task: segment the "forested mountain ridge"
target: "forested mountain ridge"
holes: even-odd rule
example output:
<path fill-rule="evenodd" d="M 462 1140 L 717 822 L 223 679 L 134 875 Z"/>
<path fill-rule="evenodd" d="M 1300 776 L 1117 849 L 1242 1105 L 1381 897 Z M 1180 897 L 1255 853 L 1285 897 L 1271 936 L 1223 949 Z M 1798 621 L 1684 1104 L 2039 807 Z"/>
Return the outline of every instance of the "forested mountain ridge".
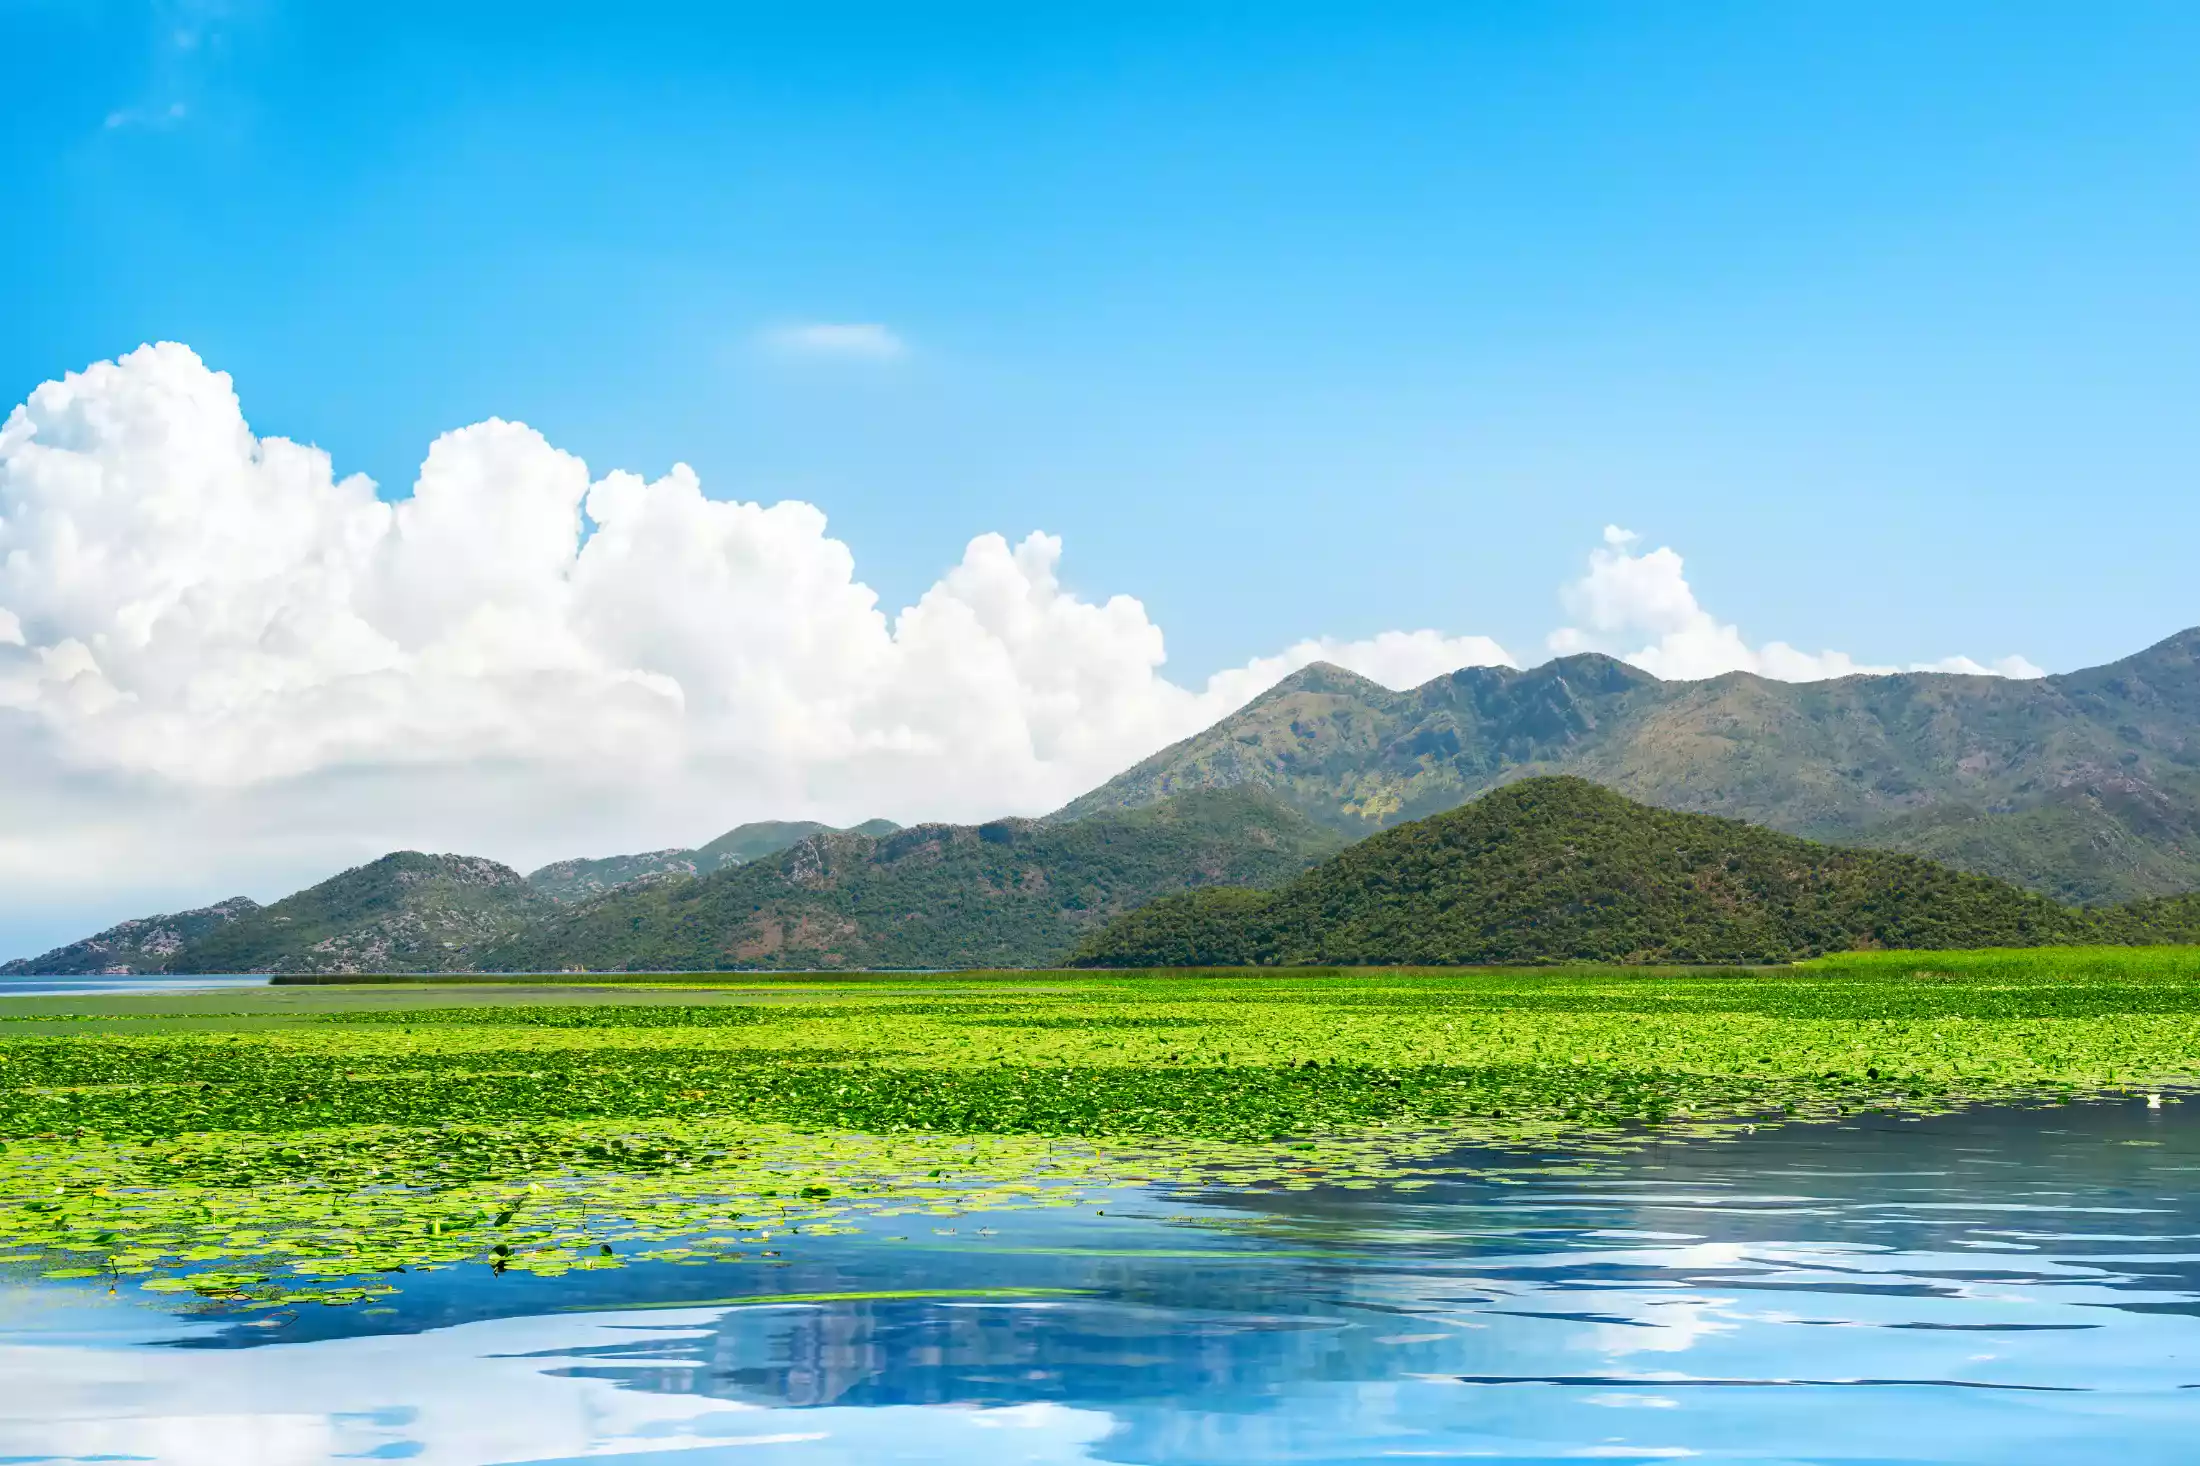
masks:
<path fill-rule="evenodd" d="M 1049 817 L 1067 821 L 1197 788 L 1262 786 L 1330 827 L 1359 836 L 1453 807 L 1488 788 L 1544 773 L 1575 773 L 1653 805 L 1746 820 L 1812 838 L 1924 853 L 2073 902 L 2114 900 L 2200 889 L 2200 629 L 2104 667 L 2033 680 L 1931 673 L 1860 676 L 1798 685 L 1737 673 L 1697 682 L 1666 682 L 1603 655 L 1564 657 L 1532 669 L 1466 668 L 1400 693 L 1325 663 L 1305 668 L 1216 725 L 1149 758 Z"/>
<path fill-rule="evenodd" d="M 1080 965 L 1118 966 L 1480 964 L 1565 961 L 1659 962 L 1779 962 L 1850 949 L 2022 946 L 2075 941 L 2192 940 L 2200 931 L 2200 901 L 2191 897 L 2079 912 L 2012 885 L 1899 853 L 1828 846 L 1736 821 L 1651 807 L 1574 776 L 1542 776 L 1509 784 L 1453 811 L 1398 826 L 1359 842 L 1270 893 L 1214 889 L 1167 898 L 1118 918 L 1079 946 Z"/>
<path fill-rule="evenodd" d="M 917 825 L 882 837 L 842 832 L 815 835 L 772 858 L 732 866 L 696 880 L 639 884 L 551 916 L 476 955 L 486 970 L 707 970 L 737 968 L 1039 966 L 1064 960 L 1081 936 L 1111 916 L 1163 894 L 1206 884 L 1253 886 L 1280 882 L 1342 846 L 1343 839 L 1259 790 L 1212 791 L 1058 826 L 1014 818 L 977 826 Z"/>

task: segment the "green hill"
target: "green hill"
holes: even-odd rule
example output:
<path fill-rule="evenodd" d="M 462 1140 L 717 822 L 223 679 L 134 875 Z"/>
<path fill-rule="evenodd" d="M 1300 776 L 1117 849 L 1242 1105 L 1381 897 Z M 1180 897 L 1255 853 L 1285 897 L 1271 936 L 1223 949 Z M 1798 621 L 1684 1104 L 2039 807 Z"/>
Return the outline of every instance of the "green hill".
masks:
<path fill-rule="evenodd" d="M 738 826 L 697 849 L 675 848 L 630 855 L 558 861 L 530 873 L 525 879 L 538 893 L 562 903 L 582 902 L 634 881 L 687 878 L 705 874 L 721 868 L 778 853 L 809 837 L 824 833 L 856 833 L 882 837 L 901 828 L 890 820 L 875 819 L 843 831 L 815 822 L 765 821 Z"/>
<path fill-rule="evenodd" d="M 1459 964 L 1593 960 L 1627 962 L 1776 962 L 1850 949 L 2021 946 L 2072 940 L 2186 939 L 2199 927 L 2191 898 L 2099 913 L 2075 912 L 2011 885 L 1902 854 L 1826 846 L 1732 820 L 1653 808 L 1576 777 L 1540 777 L 1513 783 L 1456 810 L 1400 826 L 1356 844 L 1270 894 L 1214 891 L 1172 897 L 1118 919 L 1079 947 L 1077 962 L 1105 966 L 1280 964 Z"/>
<path fill-rule="evenodd" d="M 0 976 L 158 973 L 169 970 L 172 959 L 191 942 L 259 909 L 255 901 L 239 896 L 202 908 L 124 921 L 97 934 L 38 956 L 0 964 Z"/>
<path fill-rule="evenodd" d="M 507 939 L 550 906 L 516 871 L 486 859 L 406 851 L 384 856 L 231 921 L 187 944 L 169 960 L 167 971 L 206 973 L 249 972 L 310 973 L 453 971 L 469 969 L 477 950 Z"/>
<path fill-rule="evenodd" d="M 737 826 L 697 850 L 703 874 L 729 864 L 756 860 L 785 851 L 804 840 L 823 834 L 855 834 L 878 838 L 896 833 L 901 827 L 890 820 L 874 819 L 845 829 L 807 821 L 760 821 Z"/>
<path fill-rule="evenodd" d="M 1342 839 L 1258 790 L 1212 792 L 1064 825 L 1010 819 L 977 826 L 922 825 L 880 836 L 841 832 L 813 835 L 777 856 L 725 868 L 698 879 L 630 887 L 552 916 L 477 956 L 488 970 L 680 970 L 1047 965 L 1065 958 L 1081 936 L 1110 917 L 1167 892 L 1205 884 L 1256 886 L 1284 881 L 1343 844 Z"/>
<path fill-rule="evenodd" d="M 1305 668 L 1213 727 L 1151 757 L 1052 816 L 1061 821 L 1144 804 L 1190 789 L 1264 787 L 1316 820 L 1358 837 L 1452 808 L 1500 784 L 1545 774 L 1574 773 L 1660 807 L 1738 818 L 1809 838 L 1926 854 L 2072 902 L 2107 902 L 2200 889 L 2200 630 L 2192 630 L 2111 665 L 2032 681 L 1915 672 L 1794 685 L 1738 673 L 1698 682 L 1665 682 L 1605 656 L 1569 656 L 1529 670 L 1471 667 L 1400 693 L 1324 663 Z"/>
<path fill-rule="evenodd" d="M 526 883 L 537 893 L 555 902 L 570 903 L 584 901 L 635 881 L 670 878 L 687 879 L 699 874 L 695 850 L 682 847 L 620 856 L 570 859 L 551 863 L 527 874 Z"/>

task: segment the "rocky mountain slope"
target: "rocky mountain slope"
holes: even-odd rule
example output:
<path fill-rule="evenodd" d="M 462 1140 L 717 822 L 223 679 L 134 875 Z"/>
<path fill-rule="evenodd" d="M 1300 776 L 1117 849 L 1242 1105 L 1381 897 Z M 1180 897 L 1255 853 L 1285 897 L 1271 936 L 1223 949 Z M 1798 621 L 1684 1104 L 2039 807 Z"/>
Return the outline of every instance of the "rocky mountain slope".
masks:
<path fill-rule="evenodd" d="M 1529 670 L 1471 667 L 1399 693 L 1325 663 L 1305 668 L 1217 725 L 1144 761 L 1050 817 L 1060 822 L 1142 805 L 1184 790 L 1249 786 L 1267 789 L 1318 821 L 1357 837 L 1443 810 L 1502 783 L 1548 773 L 1574 773 L 1658 806 L 1737 818 L 1808 837 L 1919 853 L 2027 886 L 2066 902 L 2112 901 L 2200 888 L 2200 630 L 2192 630 L 2111 665 L 2030 681 L 1913 672 L 1794 685 L 1738 673 L 1698 682 L 1666 682 L 1602 655 L 1565 657 Z"/>
<path fill-rule="evenodd" d="M 772 858 L 740 864 L 689 882 L 644 883 L 557 914 L 477 956 L 488 970 L 707 970 L 729 968 L 1032 966 L 1063 960 L 1081 936 L 1107 918 L 1165 893 L 1207 884 L 1258 886 L 1283 881 L 1344 844 L 1342 838 L 1257 789 L 1202 792 L 1068 824 L 1005 820 L 979 826 L 920 825 L 881 837 L 852 833 L 817 834 Z"/>
<path fill-rule="evenodd" d="M 1776 962 L 1850 949 L 2019 946 L 2068 941 L 2190 940 L 2200 926 L 2200 901 L 2150 903 L 2142 910 L 2073 911 L 2021 888 L 1905 855 L 1822 845 L 1743 823 L 1649 807 L 1579 778 L 1546 776 L 1512 783 L 1461 808 L 1372 835 L 1271 893 L 1210 890 L 1165 899 L 1117 919 L 1080 946 L 1083 965 L 1442 964 L 1584 960 L 1630 962 Z"/>
<path fill-rule="evenodd" d="M 0 965 L 0 977 L 32 975 L 141 974 L 170 971 L 170 963 L 190 943 L 231 922 L 260 910 L 258 903 L 240 895 L 204 908 L 127 920 L 94 935 L 34 958 L 18 959 Z"/>
<path fill-rule="evenodd" d="M 554 862 L 527 874 L 525 880 L 538 894 L 561 904 L 584 901 L 635 881 L 691 878 L 698 874 L 696 850 L 680 847 L 643 853 L 597 858 L 577 858 Z"/>
<path fill-rule="evenodd" d="M 227 922 L 187 943 L 168 960 L 167 971 L 201 973 L 327 973 L 468 971 L 478 951 L 508 939 L 552 907 L 517 871 L 483 858 L 408 852 L 390 854 Z"/>

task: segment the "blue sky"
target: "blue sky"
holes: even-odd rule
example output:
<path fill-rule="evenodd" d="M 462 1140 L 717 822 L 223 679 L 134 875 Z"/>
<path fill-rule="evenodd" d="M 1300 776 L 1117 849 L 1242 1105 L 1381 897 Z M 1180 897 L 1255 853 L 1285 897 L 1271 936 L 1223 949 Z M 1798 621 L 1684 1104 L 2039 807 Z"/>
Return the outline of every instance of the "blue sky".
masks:
<path fill-rule="evenodd" d="M 697 843 L 745 819 L 975 819 L 1054 808 L 1321 655 L 1401 687 L 1464 663 L 1600 648 L 1668 677 L 1746 670 L 1803 681 L 1865 666 L 2068 670 L 2117 658 L 2200 620 L 2187 566 L 2200 535 L 2200 8 L 2187 4 L 739 6 L 0 0 L 0 144 L 8 161 L 0 260 L 0 404 L 25 403 L 0 436 L 0 806 L 0 952 L 31 952 L 125 916 L 285 891 L 391 849 L 461 850 L 514 864 Z"/>
<path fill-rule="evenodd" d="M 402 495 L 436 433 L 494 414 L 526 421 L 601 470 L 694 464 L 712 495 L 816 502 L 891 608 L 919 594 L 980 531 L 1060 533 L 1073 586 L 1139 596 L 1169 637 L 1171 673 L 1193 679 L 1299 636 L 1422 626 L 1492 635 L 1529 661 L 1607 521 L 1682 551 L 1699 595 L 1751 634 L 1888 661 L 2017 651 L 2054 670 L 2112 658 L 2200 618 L 2185 585 L 2200 444 L 2200 10 L 2183 5 L 698 6 L 127 4 L 10 0 L 0 7 L 0 135 L 10 159 L 0 390 L 11 403 L 60 372 L 172 337 L 234 375 L 255 430 L 310 440 Z M 808 359 L 767 347 L 764 333 L 804 321 L 882 323 L 908 345 L 898 360 Z"/>

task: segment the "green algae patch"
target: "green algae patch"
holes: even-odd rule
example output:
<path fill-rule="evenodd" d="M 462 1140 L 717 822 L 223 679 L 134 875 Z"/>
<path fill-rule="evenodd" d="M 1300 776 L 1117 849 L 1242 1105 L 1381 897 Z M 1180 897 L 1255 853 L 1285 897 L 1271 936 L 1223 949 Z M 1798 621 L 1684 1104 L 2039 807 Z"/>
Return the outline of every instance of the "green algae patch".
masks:
<path fill-rule="evenodd" d="M 768 1262 L 799 1236 L 952 1230 L 952 1218 L 1012 1208 L 1096 1206 L 1126 1189 L 1413 1187 L 1459 1171 L 1461 1150 L 1567 1156 L 1588 1165 L 1627 1147 L 1876 1110 L 1923 1114 L 1981 1101 L 2037 1102 L 2124 1089 L 2163 1094 L 2200 1072 L 2200 950 L 2076 949 L 2000 953 L 1874 953 L 1761 970 L 1310 971 L 813 979 L 752 988 L 562 989 L 546 978 L 503 987 L 313 987 L 149 1000 L 0 1000 L 0 1057 L 0 1269 L 143 1289 L 197 1307 L 347 1306 L 385 1296 L 416 1272 L 461 1265 L 549 1275 L 630 1265 Z"/>
<path fill-rule="evenodd" d="M 1371 1179 L 1407 1181 L 1462 1140 L 1455 1133 L 1334 1137 L 1290 1147 L 1193 1141 L 1106 1145 L 1033 1136 L 884 1136 L 721 1121 L 674 1123 L 555 1123 L 524 1127 L 357 1127 L 326 1132 L 200 1134 L 159 1142 L 55 1141 L 0 1153 L 0 1250 L 14 1266 L 55 1278 L 94 1279 L 218 1305 L 261 1307 L 350 1302 L 387 1294 L 408 1274 L 465 1264 L 548 1276 L 645 1262 L 702 1264 L 770 1261 L 796 1239 L 869 1230 L 954 1233 L 958 1219 L 1004 1210 L 1101 1205 L 1127 1189 L 1207 1186 L 1296 1190 Z"/>

